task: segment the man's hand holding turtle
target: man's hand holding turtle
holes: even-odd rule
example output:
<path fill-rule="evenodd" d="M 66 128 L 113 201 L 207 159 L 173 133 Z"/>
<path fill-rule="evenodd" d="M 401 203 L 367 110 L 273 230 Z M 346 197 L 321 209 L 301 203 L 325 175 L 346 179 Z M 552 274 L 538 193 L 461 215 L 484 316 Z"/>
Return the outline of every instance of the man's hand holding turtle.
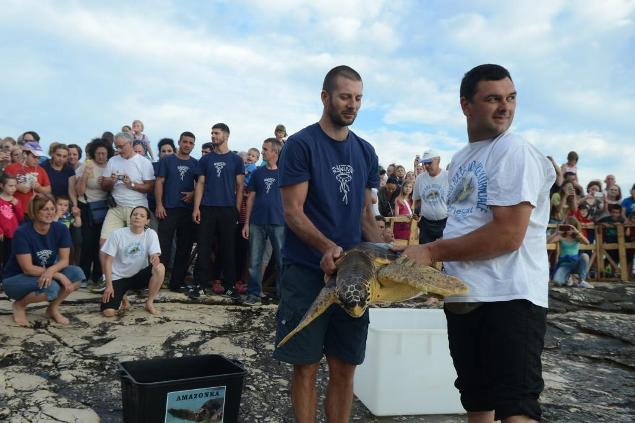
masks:
<path fill-rule="evenodd" d="M 324 273 L 328 275 L 332 274 L 337 270 L 336 268 L 335 261 L 341 256 L 343 252 L 342 248 L 334 244 L 325 251 L 320 262 L 320 266 Z"/>

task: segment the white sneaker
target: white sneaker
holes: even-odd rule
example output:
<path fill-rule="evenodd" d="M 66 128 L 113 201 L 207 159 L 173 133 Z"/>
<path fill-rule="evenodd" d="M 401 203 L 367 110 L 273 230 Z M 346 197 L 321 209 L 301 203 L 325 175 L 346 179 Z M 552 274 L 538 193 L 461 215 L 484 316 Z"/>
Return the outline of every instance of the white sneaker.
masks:
<path fill-rule="evenodd" d="M 582 281 L 577 284 L 578 287 L 587 288 L 594 288 L 594 286 L 588 282 L 586 281 Z"/>

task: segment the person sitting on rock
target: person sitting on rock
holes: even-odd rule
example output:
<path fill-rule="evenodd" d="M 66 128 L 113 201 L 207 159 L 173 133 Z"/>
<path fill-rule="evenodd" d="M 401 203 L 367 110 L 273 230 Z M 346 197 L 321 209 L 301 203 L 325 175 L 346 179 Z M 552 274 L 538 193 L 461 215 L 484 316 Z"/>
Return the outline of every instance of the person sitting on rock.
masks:
<path fill-rule="evenodd" d="M 148 227 L 150 220 L 150 211 L 144 206 L 136 206 L 132 211 L 130 217 L 130 226 L 115 230 L 106 241 L 101 250 L 106 280 L 106 287 L 102 297 L 101 310 L 104 317 L 114 317 L 122 302 L 124 310 L 128 305 L 125 295 L 128 290 L 148 288 L 149 292 L 145 305 L 145 310 L 152 314 L 160 314 L 154 305 L 154 301 L 164 280 L 165 268 L 160 259 L 161 250 L 157 233 Z"/>
<path fill-rule="evenodd" d="M 84 278 L 84 274 L 78 266 L 69 266 L 70 249 L 72 242 L 69 230 L 63 223 L 55 222 L 56 210 L 54 198 L 50 194 L 40 193 L 34 196 L 29 203 L 28 214 L 30 221 L 20 226 L 15 232 L 13 238 L 11 255 L 4 271 L 4 290 L 9 298 L 16 300 L 13 304 L 14 321 L 20 326 L 27 326 L 26 308 L 28 304 L 50 301 L 46 313 L 48 317 L 60 324 L 68 324 L 69 320 L 60 313 L 59 306 L 70 293 L 77 289 Z"/>
<path fill-rule="evenodd" d="M 550 236 L 547 242 L 552 243 L 559 242 L 560 252 L 558 262 L 552 279 L 556 286 L 573 286 L 574 284 L 568 282 L 571 274 L 576 273 L 579 275 L 580 281 L 576 286 L 586 288 L 594 288 L 591 284 L 585 280 L 587 276 L 589 265 L 589 255 L 585 253 L 580 253 L 580 243 L 588 245 L 589 241 L 580 231 L 580 224 L 575 217 L 570 216 L 566 218 L 566 224 L 558 226 L 558 230 L 554 234 Z"/>

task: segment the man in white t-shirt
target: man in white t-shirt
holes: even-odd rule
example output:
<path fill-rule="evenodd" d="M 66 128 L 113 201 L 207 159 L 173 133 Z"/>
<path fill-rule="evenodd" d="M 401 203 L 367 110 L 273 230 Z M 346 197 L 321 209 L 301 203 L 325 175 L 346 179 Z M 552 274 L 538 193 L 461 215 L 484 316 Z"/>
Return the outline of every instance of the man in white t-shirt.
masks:
<path fill-rule="evenodd" d="M 447 218 L 447 207 L 446 202 L 449 184 L 447 171 L 440 167 L 440 154 L 434 150 L 426 150 L 420 160 L 426 171 L 417 176 L 412 196 L 416 210 L 420 209 L 419 214 L 421 218 L 419 222 L 419 244 L 426 244 L 442 237 Z"/>
<path fill-rule="evenodd" d="M 431 243 L 407 248 L 405 254 L 424 264 L 443 260 L 447 272 L 462 279 L 470 288 L 468 295 L 445 298 L 445 304 L 450 350 L 458 376 L 456 383 L 470 422 L 520 422 L 541 421 L 541 411 L 538 398 L 544 386 L 541 371 L 541 356 L 545 334 L 549 275 L 546 248 L 546 228 L 549 216 L 549 189 L 555 179 L 554 167 L 536 148 L 521 137 L 508 132 L 515 113 L 516 90 L 508 71 L 499 65 L 480 65 L 466 73 L 461 83 L 460 96 L 461 107 L 466 118 L 469 143 L 453 157 L 449 170 L 448 218 L 442 239 Z"/>
<path fill-rule="evenodd" d="M 117 205 L 109 209 L 103 224 L 100 239 L 100 247 L 112 232 L 119 228 L 129 226 L 130 220 L 130 213 L 135 206 L 148 206 L 147 193 L 153 190 L 155 177 L 151 162 L 146 158 L 135 153 L 132 146 L 132 138 L 130 134 L 122 132 L 115 136 L 114 146 L 120 153 L 109 159 L 103 173 L 102 186 L 104 190 L 111 191 L 113 198 Z"/>

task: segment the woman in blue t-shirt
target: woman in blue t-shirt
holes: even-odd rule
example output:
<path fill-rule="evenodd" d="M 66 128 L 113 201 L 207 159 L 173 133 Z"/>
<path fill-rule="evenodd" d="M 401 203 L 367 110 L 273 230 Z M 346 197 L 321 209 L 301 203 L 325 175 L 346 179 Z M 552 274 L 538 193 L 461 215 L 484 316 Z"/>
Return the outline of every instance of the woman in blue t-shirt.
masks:
<path fill-rule="evenodd" d="M 13 307 L 14 320 L 18 325 L 27 326 L 26 308 L 29 304 L 50 301 L 46 313 L 48 317 L 61 324 L 68 324 L 69 320 L 60 313 L 59 306 L 66 297 L 77 288 L 85 276 L 78 266 L 69 266 L 69 256 L 72 243 L 68 228 L 64 224 L 54 221 L 56 210 L 54 199 L 50 194 L 35 194 L 29 204 L 28 215 L 31 220 L 18 228 L 14 235 L 11 256 L 4 272 L 4 289 L 8 297 L 15 300 Z"/>

